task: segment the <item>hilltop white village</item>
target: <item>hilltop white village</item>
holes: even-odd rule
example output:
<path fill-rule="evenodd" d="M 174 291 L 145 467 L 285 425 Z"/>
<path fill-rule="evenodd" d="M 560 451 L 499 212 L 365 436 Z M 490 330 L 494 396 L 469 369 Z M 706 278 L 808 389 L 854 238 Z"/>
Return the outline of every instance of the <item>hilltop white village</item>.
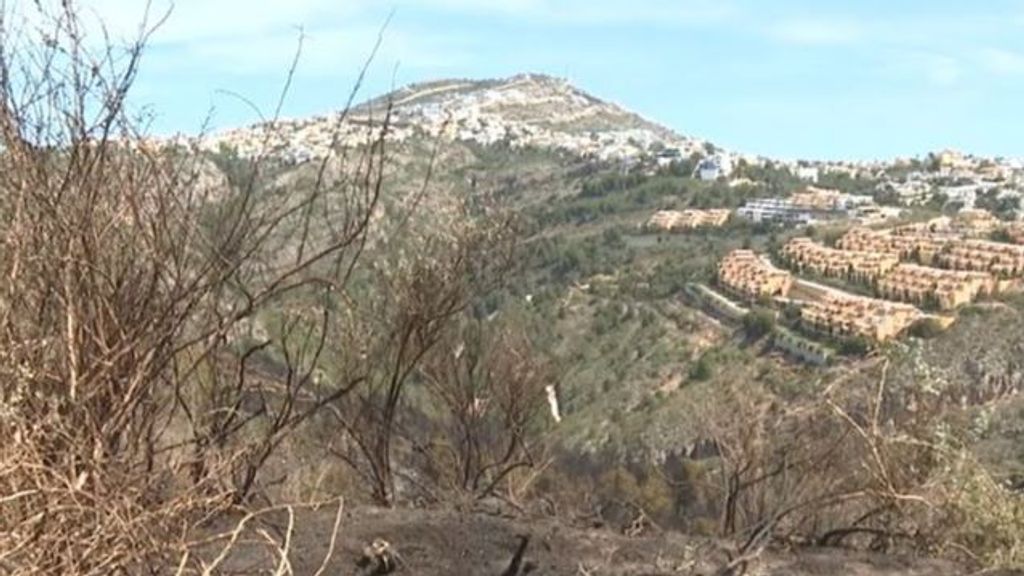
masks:
<path fill-rule="evenodd" d="M 333 148 L 363 145 L 390 111 L 388 139 L 399 143 L 415 138 L 443 139 L 489 145 L 502 143 L 514 148 L 533 147 L 552 149 L 597 161 L 617 163 L 625 169 L 653 170 L 687 158 L 700 158 L 693 175 L 703 180 L 722 180 L 736 187 L 749 182 L 735 176 L 737 165 L 775 165 L 814 185 L 824 173 L 843 173 L 853 177 L 867 176 L 878 180 L 878 191 L 893 199 L 892 205 L 911 205 L 926 202 L 937 194 L 961 208 L 972 209 L 979 194 L 996 194 L 1001 198 L 1020 198 L 1024 180 L 1024 161 L 1008 158 L 985 158 L 948 150 L 930 153 L 926 158 L 868 162 L 780 160 L 728 151 L 714 146 L 705 140 L 681 135 L 615 105 L 596 98 L 574 87 L 567 80 L 533 74 L 525 74 L 498 81 L 447 80 L 410 86 L 347 111 L 299 120 L 280 120 L 209 135 L 198 140 L 200 147 L 213 151 L 228 148 L 244 158 L 268 152 L 287 162 L 301 163 L 322 158 Z M 740 214 L 755 220 L 780 219 L 806 223 L 808 214 L 798 207 L 768 201 L 750 207 Z M 841 202 L 857 205 L 864 200 L 846 198 Z"/>

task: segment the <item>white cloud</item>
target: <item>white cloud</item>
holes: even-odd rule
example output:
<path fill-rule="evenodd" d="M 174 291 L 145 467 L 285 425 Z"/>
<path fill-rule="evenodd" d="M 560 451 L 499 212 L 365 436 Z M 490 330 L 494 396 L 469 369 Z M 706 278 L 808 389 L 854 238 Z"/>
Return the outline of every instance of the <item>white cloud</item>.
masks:
<path fill-rule="evenodd" d="M 185 43 L 160 55 L 157 64 L 164 68 L 173 67 L 186 68 L 202 61 L 205 69 L 222 70 L 237 74 L 283 73 L 291 62 L 299 45 L 300 32 L 294 29 L 253 36 L 236 36 Z M 367 25 L 355 25 L 346 27 L 323 27 L 305 31 L 297 73 L 305 77 L 355 73 L 365 62 L 376 42 L 380 28 Z M 388 71 L 395 65 L 405 68 L 426 68 L 439 69 L 451 67 L 464 63 L 463 48 L 458 37 L 413 33 L 392 27 L 385 30 L 383 40 L 374 60 L 374 69 Z"/>
<path fill-rule="evenodd" d="M 376 63 L 388 69 L 397 62 L 405 69 L 414 68 L 449 69 L 475 58 L 474 47 L 489 40 L 462 26 L 454 33 L 443 25 L 417 26 L 416 16 L 427 11 L 435 22 L 444 22 L 447 17 L 482 16 L 530 25 L 577 26 L 613 26 L 623 24 L 678 26 L 709 24 L 735 15 L 735 0 L 487 0 L 334 0 L 152 0 L 151 22 L 169 11 L 170 15 L 151 37 L 150 45 L 158 50 L 150 58 L 150 65 L 161 68 L 213 70 L 248 74 L 277 73 L 288 65 L 295 50 L 301 26 L 307 37 L 300 66 L 300 74 L 326 74 L 349 70 L 360 65 L 376 41 L 380 27 L 394 10 L 394 19 L 387 28 Z M 137 0 L 81 0 L 91 19 L 103 21 L 116 37 L 126 38 L 135 35 L 146 4 Z"/>
<path fill-rule="evenodd" d="M 949 55 L 927 51 L 913 50 L 906 50 L 896 55 L 894 64 L 893 71 L 901 75 L 912 75 L 923 79 L 933 86 L 946 88 L 957 84 L 961 79 L 964 73 L 964 67 L 961 61 Z"/>
<path fill-rule="evenodd" d="M 364 0 L 153 0 L 148 19 L 151 26 L 169 12 L 167 19 L 150 36 L 146 70 L 183 71 L 193 70 L 220 73 L 281 75 L 288 67 L 298 46 L 300 36 L 305 36 L 298 74 L 305 76 L 355 73 L 373 48 L 392 9 L 390 5 Z M 466 51 L 463 37 L 443 30 L 415 29 L 398 15 L 383 31 L 383 40 L 375 60 L 375 69 L 389 71 L 397 64 L 404 68 L 430 67 L 440 69 L 464 63 Z M 117 39 L 134 38 L 143 19 L 146 4 L 137 0 L 83 0 L 83 14 L 90 30 L 98 30 L 99 21 Z M 431 2 L 463 2 L 467 0 L 425 0 Z"/>
<path fill-rule="evenodd" d="M 770 35 L 777 40 L 789 44 L 811 46 L 830 46 L 852 44 L 862 39 L 865 33 L 862 25 L 857 21 L 845 19 L 821 18 L 799 18 L 781 21 L 769 30 Z"/>
<path fill-rule="evenodd" d="M 982 65 L 989 71 L 996 74 L 1007 76 L 1024 74 L 1024 54 L 1018 52 L 997 48 L 987 48 L 979 52 L 979 58 Z"/>
<path fill-rule="evenodd" d="M 954 58 L 947 56 L 935 56 L 925 60 L 925 70 L 926 76 L 930 82 L 938 86 L 948 87 L 957 83 L 961 78 L 963 74 L 963 69 L 961 64 Z"/>
<path fill-rule="evenodd" d="M 740 11 L 734 0 L 609 0 L 398 0 L 399 12 L 403 6 L 422 8 L 426 7 L 451 13 L 498 14 L 509 19 L 546 24 L 580 26 L 595 26 L 625 24 L 653 24 L 671 26 L 682 26 L 715 23 L 734 16 Z"/>
<path fill-rule="evenodd" d="M 375 0 L 152 0 L 152 18 L 171 10 L 170 16 L 153 37 L 155 43 L 173 43 L 253 36 L 297 26 L 366 24 L 369 18 L 379 23 L 393 8 L 399 21 L 410 11 L 430 11 L 441 17 L 465 15 L 499 16 L 506 21 L 559 25 L 604 25 L 627 24 L 690 25 L 718 22 L 734 15 L 739 11 L 734 0 L 548 0 L 393 0 L 386 2 Z M 112 29 L 126 36 L 135 33 L 146 3 L 137 0 L 82 0 L 87 11 L 100 17 Z"/>

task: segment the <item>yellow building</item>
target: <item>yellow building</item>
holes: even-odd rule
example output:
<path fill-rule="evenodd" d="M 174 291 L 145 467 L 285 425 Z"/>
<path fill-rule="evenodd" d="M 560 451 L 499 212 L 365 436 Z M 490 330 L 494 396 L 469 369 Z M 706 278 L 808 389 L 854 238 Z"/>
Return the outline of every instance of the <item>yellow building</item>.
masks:
<path fill-rule="evenodd" d="M 940 233 L 916 231 L 905 228 L 898 229 L 898 234 L 894 231 L 882 231 L 863 228 L 852 228 L 837 243 L 837 247 L 846 250 L 869 252 L 887 253 L 896 255 L 902 260 L 916 260 L 926 264 L 931 264 L 940 253 L 952 242 L 958 240 L 956 236 Z"/>
<path fill-rule="evenodd" d="M 952 243 L 939 256 L 938 261 L 944 266 L 957 270 L 989 272 L 1000 278 L 1015 278 L 1024 276 L 1024 246 L 976 239 L 967 239 Z"/>
<path fill-rule="evenodd" d="M 1002 227 L 1002 222 L 988 210 L 980 209 L 964 209 L 959 212 L 953 222 L 953 226 L 955 230 L 964 234 L 974 236 L 980 236 L 987 235 Z"/>
<path fill-rule="evenodd" d="M 727 209 L 715 209 L 703 210 L 690 209 L 682 211 L 670 210 L 662 210 L 655 213 L 646 224 L 650 228 L 669 231 L 692 229 L 702 227 L 721 227 L 728 221 L 731 212 Z"/>
<path fill-rule="evenodd" d="M 792 284 L 792 277 L 788 272 L 778 269 L 764 258 L 749 250 L 734 250 L 721 261 L 718 268 L 718 279 L 721 285 L 745 297 L 752 299 L 786 295 Z"/>
<path fill-rule="evenodd" d="M 921 305 L 933 303 L 943 310 L 950 310 L 973 301 L 980 295 L 993 293 L 995 286 L 995 280 L 989 273 L 938 269 L 911 264 L 901 264 L 877 281 L 877 288 L 880 296 L 884 298 L 909 302 Z"/>
<path fill-rule="evenodd" d="M 1024 222 L 1014 222 L 1005 225 L 1004 229 L 1011 242 L 1018 244 L 1024 244 Z"/>
<path fill-rule="evenodd" d="M 837 190 L 807 186 L 803 191 L 795 193 L 790 196 L 790 201 L 796 206 L 803 208 L 822 211 L 831 211 L 839 209 L 845 196 L 843 193 Z"/>
<path fill-rule="evenodd" d="M 838 249 L 826 247 L 806 237 L 799 237 L 790 241 L 782 248 L 782 256 L 800 272 L 808 270 L 819 275 L 840 278 L 844 278 L 872 284 L 878 277 L 899 265 L 899 256 L 883 251 L 861 251 Z"/>
<path fill-rule="evenodd" d="M 947 149 L 937 153 L 932 153 L 932 156 L 937 166 L 940 170 L 953 170 L 962 169 L 970 167 L 970 163 L 961 152 L 955 150 Z"/>
<path fill-rule="evenodd" d="M 800 310 L 801 320 L 807 327 L 833 336 L 854 337 L 861 337 L 874 342 L 884 342 L 896 337 L 923 315 L 915 306 L 837 292 L 821 300 L 803 303 Z"/>

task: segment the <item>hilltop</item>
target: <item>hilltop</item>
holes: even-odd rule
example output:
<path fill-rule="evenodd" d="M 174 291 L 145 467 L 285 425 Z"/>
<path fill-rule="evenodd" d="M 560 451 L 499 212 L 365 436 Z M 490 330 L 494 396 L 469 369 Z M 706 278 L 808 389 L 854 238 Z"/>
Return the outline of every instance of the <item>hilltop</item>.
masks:
<path fill-rule="evenodd" d="M 655 147 L 673 148 L 684 155 L 703 150 L 706 142 L 682 135 L 614 104 L 602 100 L 572 85 L 566 80 L 538 74 L 521 74 L 509 78 L 493 80 L 470 80 L 448 79 L 410 85 L 355 106 L 351 110 L 300 120 L 283 120 L 228 131 L 208 137 L 203 144 L 212 150 L 223 144 L 236 148 L 242 156 L 252 155 L 263 149 L 264 139 L 270 132 L 270 147 L 284 156 L 298 161 L 323 156 L 331 145 L 332 134 L 340 127 L 338 145 L 358 145 L 365 142 L 368 126 L 381 122 L 390 107 L 393 130 L 391 139 L 398 142 L 425 137 L 489 145 L 503 143 L 515 148 L 538 147 L 567 151 L 580 156 L 609 160 L 635 159 Z"/>

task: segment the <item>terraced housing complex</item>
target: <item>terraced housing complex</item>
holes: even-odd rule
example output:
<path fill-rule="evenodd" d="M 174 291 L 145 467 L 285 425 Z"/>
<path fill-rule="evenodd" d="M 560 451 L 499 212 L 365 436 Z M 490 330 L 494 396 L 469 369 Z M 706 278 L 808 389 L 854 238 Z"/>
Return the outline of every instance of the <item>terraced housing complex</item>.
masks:
<path fill-rule="evenodd" d="M 886 341 L 898 335 L 911 324 L 923 316 L 914 306 L 848 294 L 837 290 L 828 290 L 825 296 L 817 300 L 799 301 L 801 323 L 810 330 L 834 336 L 860 337 L 879 342 Z M 720 285 L 748 299 L 786 297 L 795 279 L 790 273 L 775 267 L 763 257 L 749 250 L 735 250 L 725 257 L 719 265 L 718 278 Z"/>
<path fill-rule="evenodd" d="M 935 306 L 943 310 L 951 310 L 973 301 L 980 295 L 991 295 L 996 289 L 995 277 L 986 272 L 942 269 L 901 262 L 895 253 L 858 251 L 829 248 L 815 242 L 809 238 L 795 238 L 786 244 L 781 251 L 783 257 L 798 273 L 809 271 L 819 275 L 849 280 L 873 287 L 882 298 L 913 303 L 917 305 Z"/>
<path fill-rule="evenodd" d="M 915 260 L 925 264 L 933 262 L 935 257 L 951 242 L 957 238 L 948 234 L 933 232 L 903 233 L 895 233 L 891 231 L 881 231 L 864 228 L 853 228 L 837 241 L 836 246 L 840 249 L 861 252 L 883 253 L 896 255 L 900 260 Z"/>
<path fill-rule="evenodd" d="M 990 272 L 1000 278 L 1016 278 L 1024 276 L 1024 246 L 974 239 L 967 239 L 951 243 L 946 250 L 939 254 L 938 261 L 941 265 L 958 270 L 985 271 Z"/>
<path fill-rule="evenodd" d="M 693 229 L 703 227 L 722 227 L 728 220 L 732 211 L 725 209 L 710 209 L 706 210 L 688 209 L 683 211 L 671 210 L 660 210 L 651 217 L 647 223 L 647 228 L 659 229 L 665 231 L 671 231 Z"/>
<path fill-rule="evenodd" d="M 876 286 L 879 295 L 884 298 L 914 303 L 920 305 L 934 305 L 943 310 L 951 310 L 972 302 L 980 295 L 989 295 L 995 291 L 995 279 L 989 273 L 954 270 L 948 270 L 903 263 L 887 274 L 878 279 Z"/>
<path fill-rule="evenodd" d="M 735 250 L 721 260 L 718 269 L 718 280 L 721 285 L 733 292 L 751 300 L 780 296 L 784 296 L 788 293 L 793 281 L 792 275 L 788 272 L 775 267 L 764 257 L 757 254 L 750 250 Z"/>
<path fill-rule="evenodd" d="M 798 237 L 790 241 L 783 247 L 781 254 L 788 264 L 796 269 L 798 273 L 808 271 L 821 276 L 847 279 L 870 284 L 900 264 L 898 256 L 885 252 L 858 251 L 829 248 L 806 237 Z"/>
<path fill-rule="evenodd" d="M 885 342 L 896 337 L 912 324 L 923 317 L 922 313 L 912 305 L 892 302 L 847 294 L 836 291 L 833 295 L 816 301 L 809 301 L 801 304 L 800 315 L 802 323 L 808 328 L 833 336 L 854 336 L 877 342 Z"/>

